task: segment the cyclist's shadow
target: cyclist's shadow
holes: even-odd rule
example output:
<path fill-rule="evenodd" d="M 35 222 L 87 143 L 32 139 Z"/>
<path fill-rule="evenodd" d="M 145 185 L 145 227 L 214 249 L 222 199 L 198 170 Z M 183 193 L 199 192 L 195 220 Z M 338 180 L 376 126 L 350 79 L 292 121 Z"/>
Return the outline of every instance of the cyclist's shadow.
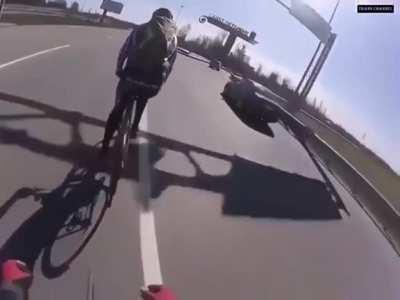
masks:
<path fill-rule="evenodd" d="M 94 209 L 97 202 L 106 203 L 109 194 L 108 188 L 105 184 L 106 176 L 93 169 L 88 168 L 74 167 L 68 174 L 63 182 L 57 187 L 51 191 L 47 192 L 37 189 L 26 189 L 31 192 L 22 195 L 26 197 L 32 195 L 36 201 L 41 201 L 42 206 L 17 229 L 0 249 L 0 261 L 11 259 L 18 259 L 23 261 L 33 270 L 35 263 L 42 253 L 42 271 L 45 276 L 49 278 L 58 277 L 67 270 L 69 265 L 80 253 L 84 248 L 75 245 L 69 249 L 65 249 L 65 243 L 63 243 L 63 253 L 67 252 L 66 258 L 62 261 L 54 265 L 51 257 L 53 248 L 59 240 L 78 232 L 83 232 L 91 230 L 93 233 L 97 226 L 92 230 L 93 224 L 97 224 L 97 218 L 100 213 Z M 105 205 L 101 205 L 101 210 L 105 209 Z M 87 238 L 85 245 L 89 242 Z"/>

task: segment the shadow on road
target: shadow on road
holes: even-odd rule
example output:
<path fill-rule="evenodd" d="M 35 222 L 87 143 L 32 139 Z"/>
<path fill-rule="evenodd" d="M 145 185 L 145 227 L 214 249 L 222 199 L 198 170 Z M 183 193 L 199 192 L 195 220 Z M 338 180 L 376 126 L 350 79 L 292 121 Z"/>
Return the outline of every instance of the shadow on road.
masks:
<path fill-rule="evenodd" d="M 16 191 L 0 208 L 0 219 L 6 214 L 11 207 L 19 201 L 19 200 L 24 199 L 30 196 L 36 196 L 36 194 L 41 190 L 35 188 L 23 187 Z"/>
<path fill-rule="evenodd" d="M 344 209 L 341 204 L 337 204 L 327 189 L 324 182 L 259 164 L 234 155 L 230 156 L 149 133 L 143 132 L 139 134 L 149 142 L 151 177 L 151 198 L 158 198 L 162 192 L 171 186 L 179 186 L 205 190 L 223 194 L 225 201 L 222 209 L 224 214 L 236 216 L 269 217 L 302 220 L 332 220 L 341 218 L 339 209 Z M 97 150 L 95 146 L 84 144 L 79 131 L 79 126 L 83 123 L 99 127 L 104 127 L 104 121 L 78 113 L 59 109 L 37 101 L 3 93 L 0 93 L 0 100 L 25 106 L 38 110 L 40 114 L 18 115 L 0 115 L 0 120 L 43 118 L 55 119 L 71 125 L 71 142 L 67 145 L 56 145 L 30 136 L 27 132 L 6 127 L 0 127 L 0 143 L 16 145 L 33 152 L 83 166 L 93 163 L 93 157 L 96 157 Z M 154 166 L 163 156 L 166 150 L 172 150 L 184 154 L 192 164 L 196 171 L 196 177 L 187 177 L 158 169 Z M 202 171 L 198 162 L 194 159 L 192 154 L 201 154 L 226 161 L 232 165 L 229 174 L 220 176 L 210 175 Z M 120 177 L 138 181 L 138 168 L 133 166 Z M 132 145 L 131 149 L 133 161 L 127 165 L 138 166 L 139 149 L 143 145 Z M 109 167 L 106 160 L 96 164 L 97 171 L 109 172 Z"/>
<path fill-rule="evenodd" d="M 223 214 L 233 216 L 267 217 L 300 220 L 332 220 L 341 219 L 338 206 L 322 181 L 305 177 L 253 162 L 235 155 L 231 156 L 215 152 L 147 133 L 140 134 L 149 139 L 154 153 L 164 153 L 168 150 L 176 151 L 185 155 L 196 170 L 195 176 L 183 176 L 155 168 L 155 164 L 160 158 L 159 154 L 149 156 L 157 159 L 150 159 L 151 168 L 151 198 L 158 198 L 168 187 L 175 186 L 187 187 L 209 191 L 224 195 L 224 202 L 222 210 Z M 210 175 L 203 171 L 193 154 L 201 154 L 230 163 L 231 167 L 229 173 L 222 175 Z"/>
<path fill-rule="evenodd" d="M 18 259 L 23 261 L 33 270 L 35 263 L 42 252 L 42 273 L 49 278 L 57 277 L 67 270 L 70 263 L 78 256 L 89 241 L 101 220 L 105 202 L 108 196 L 108 189 L 105 183 L 105 177 L 92 169 L 74 167 L 59 186 L 47 193 L 42 190 L 25 188 L 18 190 L 0 209 L 5 212 L 18 200 L 33 196 L 36 201 L 41 201 L 42 207 L 32 214 L 11 236 L 0 249 L 0 261 L 11 259 Z M 64 238 L 62 253 L 62 261 L 58 260 L 56 264 L 53 262 L 54 248 L 58 242 Z M 68 237 L 70 242 L 64 242 Z M 74 234 L 75 239 L 71 239 Z"/>

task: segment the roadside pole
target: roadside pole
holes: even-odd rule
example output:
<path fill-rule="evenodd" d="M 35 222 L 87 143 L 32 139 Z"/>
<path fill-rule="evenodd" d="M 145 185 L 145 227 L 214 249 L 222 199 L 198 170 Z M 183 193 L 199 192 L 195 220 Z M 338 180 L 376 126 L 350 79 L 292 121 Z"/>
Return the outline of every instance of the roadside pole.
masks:
<path fill-rule="evenodd" d="M 292 0 L 291 5 L 290 6 L 281 0 L 274 0 L 283 7 L 315 35 L 319 40 L 317 47 L 300 80 L 295 90 L 296 94 L 300 95 L 305 98 L 307 97 L 321 70 L 332 48 L 337 36 L 336 34 L 332 33 L 331 23 L 336 13 L 341 0 L 337 0 L 333 11 L 328 22 L 327 22 L 315 11 L 312 8 L 305 4 L 300 0 Z M 313 68 L 314 63 L 317 58 L 316 64 Z M 324 44 L 324 46 L 321 52 L 320 50 Z M 306 81 L 306 79 L 309 74 L 309 78 Z M 304 83 L 304 86 L 302 90 L 301 89 Z M 309 73 L 311 69 L 311 76 Z"/>
<path fill-rule="evenodd" d="M 103 23 L 104 19 L 106 16 L 108 11 L 105 9 L 104 8 L 103 13 L 99 21 L 99 23 Z"/>
<path fill-rule="evenodd" d="M 320 40 L 318 44 L 318 45 L 310 61 L 297 86 L 295 91 L 297 94 L 301 94 L 307 96 L 312 86 L 315 81 L 315 78 L 313 81 L 311 85 L 311 87 L 309 87 L 309 82 L 307 82 L 302 92 L 300 92 L 301 87 L 303 84 L 319 52 L 323 44 Z M 335 7 L 330 17 L 328 24 L 331 25 L 331 24 L 336 13 L 341 0 L 337 0 Z M 332 45 L 330 45 L 329 49 L 331 49 L 333 45 L 333 42 Z M 325 57 L 324 62 L 326 59 Z"/>
<path fill-rule="evenodd" d="M 298 95 L 299 94 L 300 89 L 303 84 L 303 83 L 307 76 L 318 54 L 320 49 L 323 44 L 321 41 L 320 41 L 311 59 L 298 84 L 295 91 Z"/>
<path fill-rule="evenodd" d="M 331 50 L 333 46 L 337 36 L 336 34 L 332 33 L 328 41 L 322 51 L 312 72 L 301 93 L 300 96 L 306 99 L 319 74 L 320 73 L 325 62 L 328 57 Z"/>
<path fill-rule="evenodd" d="M 117 14 L 121 14 L 122 10 L 124 6 L 123 3 L 112 0 L 103 0 L 103 1 L 100 7 L 103 11 L 103 13 L 99 21 L 99 23 L 103 23 L 105 18 L 106 18 L 108 12 Z"/>
<path fill-rule="evenodd" d="M 5 5 L 6 0 L 0 0 L 0 22 L 2 17 L 2 16 Z"/>

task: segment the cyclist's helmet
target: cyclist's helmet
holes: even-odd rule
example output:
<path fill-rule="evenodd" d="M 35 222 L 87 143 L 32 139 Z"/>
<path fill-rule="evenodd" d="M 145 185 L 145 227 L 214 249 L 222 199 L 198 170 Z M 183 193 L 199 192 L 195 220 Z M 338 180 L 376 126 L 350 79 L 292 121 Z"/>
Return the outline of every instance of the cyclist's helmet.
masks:
<path fill-rule="evenodd" d="M 171 12 L 171 11 L 166 8 L 160 8 L 156 10 L 155 10 L 152 15 L 153 19 L 155 17 L 163 17 L 167 18 L 171 20 L 173 20 L 173 16 Z"/>

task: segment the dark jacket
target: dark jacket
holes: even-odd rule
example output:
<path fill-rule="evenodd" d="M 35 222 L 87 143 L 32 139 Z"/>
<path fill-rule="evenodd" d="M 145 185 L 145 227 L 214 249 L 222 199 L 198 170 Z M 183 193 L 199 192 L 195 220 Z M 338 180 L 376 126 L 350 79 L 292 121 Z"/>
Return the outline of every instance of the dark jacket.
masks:
<path fill-rule="evenodd" d="M 139 26 L 131 32 L 122 47 L 119 54 L 117 64 L 117 72 L 122 70 L 123 75 L 131 77 L 135 79 L 144 81 L 150 84 L 155 84 L 162 85 L 167 79 L 172 70 L 177 54 L 177 32 L 175 23 L 168 19 L 161 17 L 157 17 L 144 24 Z M 145 43 L 147 39 L 151 38 L 152 27 L 158 27 L 157 29 L 161 31 L 169 41 L 168 46 L 167 56 L 164 63 L 161 63 L 150 69 L 143 69 L 137 58 L 138 49 Z"/>

